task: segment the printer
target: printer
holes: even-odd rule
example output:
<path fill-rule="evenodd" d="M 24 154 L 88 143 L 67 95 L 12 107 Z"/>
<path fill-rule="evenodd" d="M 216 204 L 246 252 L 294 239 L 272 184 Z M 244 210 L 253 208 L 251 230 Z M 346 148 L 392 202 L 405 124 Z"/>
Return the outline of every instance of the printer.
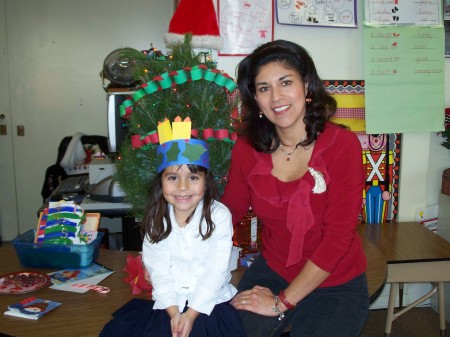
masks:
<path fill-rule="evenodd" d="M 86 192 L 86 196 L 93 200 L 105 202 L 122 202 L 124 198 L 124 193 L 117 181 L 114 180 L 115 168 L 115 164 L 108 156 L 103 159 L 93 159 L 89 165 L 89 185 Z"/>

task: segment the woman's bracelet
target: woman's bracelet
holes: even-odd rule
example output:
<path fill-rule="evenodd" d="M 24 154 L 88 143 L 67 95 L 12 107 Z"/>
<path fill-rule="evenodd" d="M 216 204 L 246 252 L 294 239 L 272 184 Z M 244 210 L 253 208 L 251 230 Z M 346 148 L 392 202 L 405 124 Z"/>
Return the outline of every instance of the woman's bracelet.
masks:
<path fill-rule="evenodd" d="M 281 321 L 285 316 L 283 312 L 281 312 L 278 305 L 279 301 L 279 297 L 275 295 L 274 296 L 274 302 L 275 302 L 273 306 L 272 307 L 273 311 L 278 315 L 279 315 L 278 320 Z"/>
<path fill-rule="evenodd" d="M 285 305 L 288 310 L 292 309 L 296 306 L 295 304 L 291 304 L 287 299 L 285 295 L 284 290 L 281 290 L 278 295 L 279 299 Z"/>

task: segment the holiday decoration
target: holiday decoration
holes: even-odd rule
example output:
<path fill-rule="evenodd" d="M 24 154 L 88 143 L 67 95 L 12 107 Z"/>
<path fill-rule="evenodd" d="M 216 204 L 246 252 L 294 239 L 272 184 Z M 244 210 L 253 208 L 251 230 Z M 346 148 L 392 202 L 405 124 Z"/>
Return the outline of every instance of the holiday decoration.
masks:
<path fill-rule="evenodd" d="M 72 201 L 62 200 L 58 202 L 50 202 L 48 208 L 46 208 L 40 216 L 35 241 L 36 243 L 57 244 L 86 244 L 81 235 L 82 225 L 86 218 L 86 216 L 83 209 Z"/>
<path fill-rule="evenodd" d="M 147 189 L 151 180 L 161 168 L 158 164 L 158 154 L 166 156 L 166 152 L 157 150 L 161 140 L 161 133 L 158 137 L 158 124 L 163 132 L 163 143 L 169 144 L 168 140 L 174 140 L 173 135 L 174 129 L 177 136 L 185 139 L 190 134 L 190 141 L 199 140 L 203 149 L 209 149 L 209 168 L 215 176 L 219 192 L 223 191 L 229 166 L 232 147 L 236 138 L 233 127 L 238 121 L 230 116 L 239 117 L 237 113 L 238 99 L 236 84 L 230 76 L 218 70 L 214 62 L 204 57 L 204 53 L 194 53 L 191 43 L 192 35 L 186 35 L 183 41 L 173 45 L 167 56 L 154 52 L 143 52 L 136 50 L 126 57 L 133 59 L 137 66 L 136 79 L 140 86 L 121 106 L 121 113 L 128 126 L 129 137 L 120 147 L 120 160 L 116 161 L 116 178 L 126 195 L 126 200 L 132 205 L 134 217 L 142 217 L 147 200 Z M 189 156 L 200 156 L 198 159 L 204 162 L 205 158 L 200 158 L 205 150 L 191 147 Z"/>
<path fill-rule="evenodd" d="M 209 153 L 207 143 L 198 139 L 191 139 L 191 123 L 189 117 L 188 117 L 182 122 L 180 117 L 178 116 L 172 124 L 172 127 L 168 119 L 158 125 L 158 136 L 160 144 L 157 148 L 157 172 L 159 173 L 169 166 L 187 164 L 195 164 L 209 169 Z"/>
<path fill-rule="evenodd" d="M 322 193 L 326 191 L 326 183 L 322 173 L 317 171 L 310 167 L 308 169 L 310 173 L 313 177 L 315 181 L 315 185 L 312 191 L 313 191 L 314 194 L 318 194 Z"/>
<path fill-rule="evenodd" d="M 219 31 L 216 14 L 212 0 L 182 0 L 177 7 L 169 25 L 169 32 L 166 34 L 165 39 L 166 45 L 170 47 L 174 44 L 184 41 L 184 34 L 193 34 L 191 46 L 194 48 L 198 48 L 218 50 L 222 47 L 222 40 L 219 34 Z"/>
<path fill-rule="evenodd" d="M 152 287 L 145 278 L 145 271 L 142 260 L 142 255 L 133 256 L 132 254 L 127 254 L 127 265 L 123 270 L 129 274 L 123 280 L 124 282 L 129 284 L 131 288 L 131 293 L 134 295 L 141 294 L 143 291 L 147 293 L 149 297 L 151 297 Z"/>

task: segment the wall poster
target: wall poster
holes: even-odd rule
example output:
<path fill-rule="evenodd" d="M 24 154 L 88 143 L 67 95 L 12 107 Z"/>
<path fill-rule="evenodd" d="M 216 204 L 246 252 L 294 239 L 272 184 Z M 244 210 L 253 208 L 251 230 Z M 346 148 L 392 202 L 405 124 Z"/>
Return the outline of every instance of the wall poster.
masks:
<path fill-rule="evenodd" d="M 295 25 L 318 26 L 339 27 L 349 27 L 353 28 L 357 26 L 356 8 L 357 0 L 275 0 L 276 4 L 276 11 L 277 21 L 280 24 Z"/>
<path fill-rule="evenodd" d="M 228 56 L 232 55 L 243 56 L 248 55 L 257 46 L 273 40 L 273 0 L 247 0 L 243 1 L 229 0 L 218 0 L 218 13 L 220 34 L 224 41 L 223 46 L 219 53 L 220 56 Z"/>
<path fill-rule="evenodd" d="M 324 83 L 327 91 L 336 99 L 338 106 L 336 114 L 332 120 L 337 123 L 346 125 L 357 134 L 362 146 L 362 155 L 366 176 L 365 187 L 363 191 L 363 210 L 360 221 L 368 223 L 396 222 L 398 212 L 400 164 L 401 134 L 367 134 L 365 128 L 365 82 L 360 80 L 326 80 Z"/>
<path fill-rule="evenodd" d="M 401 2 L 398 0 L 385 1 L 373 0 L 365 0 L 365 24 L 382 25 L 389 25 L 393 24 L 398 25 L 412 25 L 435 26 L 442 26 L 443 15 L 442 14 L 442 0 L 424 0 L 420 1 L 414 0 L 405 0 Z"/>
<path fill-rule="evenodd" d="M 424 1 L 408 0 L 401 1 L 397 0 L 384 1 L 374 0 L 365 0 L 364 43 L 364 75 L 366 86 L 366 115 L 367 129 L 369 133 L 412 132 L 434 132 L 443 130 L 443 120 L 442 113 L 445 101 L 444 71 L 445 41 L 442 7 L 442 0 L 428 0 Z"/>

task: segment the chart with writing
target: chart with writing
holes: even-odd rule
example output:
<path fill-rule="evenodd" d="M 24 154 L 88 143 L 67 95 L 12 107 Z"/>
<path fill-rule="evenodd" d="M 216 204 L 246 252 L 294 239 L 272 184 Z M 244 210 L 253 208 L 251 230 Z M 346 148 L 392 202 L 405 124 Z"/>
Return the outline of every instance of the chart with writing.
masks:
<path fill-rule="evenodd" d="M 365 24 L 382 25 L 415 25 L 434 26 L 443 24 L 442 4 L 442 0 L 365 0 Z"/>
<path fill-rule="evenodd" d="M 321 26 L 352 27 L 357 27 L 356 14 L 356 0 L 276 0 L 276 9 L 277 21 L 279 24 L 298 25 Z"/>
<path fill-rule="evenodd" d="M 444 66 L 444 27 L 433 27 L 408 25 L 369 26 L 364 27 L 365 72 L 366 88 L 366 121 L 367 133 L 441 131 L 443 126 L 442 112 L 444 107 L 444 81 L 445 77 Z"/>
<path fill-rule="evenodd" d="M 273 40 L 273 0 L 248 0 L 244 1 L 228 0 L 219 0 L 218 3 L 220 34 L 224 41 L 223 47 L 221 49 L 219 55 L 248 55 L 256 46 Z"/>

